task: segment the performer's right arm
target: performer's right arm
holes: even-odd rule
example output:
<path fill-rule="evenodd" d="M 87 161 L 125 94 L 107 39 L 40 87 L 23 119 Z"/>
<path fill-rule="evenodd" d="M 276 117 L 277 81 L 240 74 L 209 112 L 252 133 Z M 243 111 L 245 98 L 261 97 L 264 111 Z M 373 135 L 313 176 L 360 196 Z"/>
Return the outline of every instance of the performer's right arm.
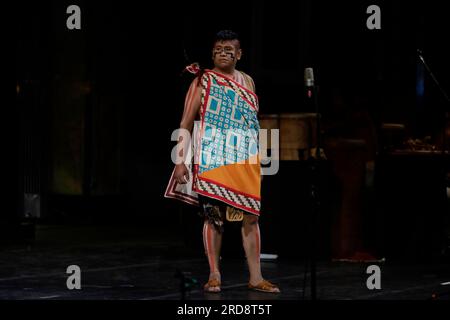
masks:
<path fill-rule="evenodd" d="M 201 88 L 198 84 L 198 78 L 195 78 L 192 83 L 186 95 L 183 114 L 180 124 L 180 128 L 186 130 L 191 133 L 193 128 L 194 122 L 197 114 L 200 108 L 201 100 Z M 189 140 L 183 139 L 183 137 L 179 135 L 178 142 L 178 148 L 177 155 L 179 158 L 176 165 L 174 176 L 177 182 L 181 184 L 185 184 L 189 178 L 189 172 L 185 164 L 185 159 L 189 145 Z"/>

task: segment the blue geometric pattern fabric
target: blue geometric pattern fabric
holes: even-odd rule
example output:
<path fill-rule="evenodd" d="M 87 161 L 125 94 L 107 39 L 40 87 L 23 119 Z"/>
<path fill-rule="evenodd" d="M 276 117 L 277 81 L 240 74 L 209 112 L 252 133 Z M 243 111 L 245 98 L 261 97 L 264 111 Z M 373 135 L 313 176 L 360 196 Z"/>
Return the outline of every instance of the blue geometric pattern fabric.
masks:
<path fill-rule="evenodd" d="M 201 140 L 201 152 L 199 164 L 199 174 L 227 164 L 231 164 L 246 160 L 258 153 L 258 142 L 259 124 L 257 118 L 257 114 L 248 102 L 231 87 L 221 84 L 214 75 L 211 75 L 209 85 L 209 96 L 204 98 L 208 100 L 204 111 L 203 136 Z"/>

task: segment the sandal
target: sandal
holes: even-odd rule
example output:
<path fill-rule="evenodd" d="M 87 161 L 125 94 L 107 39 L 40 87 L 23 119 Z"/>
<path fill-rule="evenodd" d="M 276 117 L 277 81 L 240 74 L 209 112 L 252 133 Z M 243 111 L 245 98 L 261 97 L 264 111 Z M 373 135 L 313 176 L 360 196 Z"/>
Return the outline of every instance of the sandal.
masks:
<path fill-rule="evenodd" d="M 204 286 L 204 291 L 209 292 L 220 292 L 221 290 L 221 284 L 219 280 L 217 279 L 210 279 Z"/>
<path fill-rule="evenodd" d="M 270 293 L 280 293 L 280 289 L 277 286 L 266 280 L 262 280 L 259 284 L 255 285 L 253 285 L 250 283 L 248 283 L 248 288 L 253 290 Z"/>

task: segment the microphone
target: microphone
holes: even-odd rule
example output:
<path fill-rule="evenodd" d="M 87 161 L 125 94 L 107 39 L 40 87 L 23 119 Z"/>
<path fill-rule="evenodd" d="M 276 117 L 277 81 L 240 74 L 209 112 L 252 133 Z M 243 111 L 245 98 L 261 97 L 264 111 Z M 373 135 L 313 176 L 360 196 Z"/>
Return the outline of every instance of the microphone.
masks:
<path fill-rule="evenodd" d="M 314 85 L 314 77 L 313 68 L 305 68 L 304 72 L 304 76 L 305 86 L 308 87 L 313 87 Z"/>

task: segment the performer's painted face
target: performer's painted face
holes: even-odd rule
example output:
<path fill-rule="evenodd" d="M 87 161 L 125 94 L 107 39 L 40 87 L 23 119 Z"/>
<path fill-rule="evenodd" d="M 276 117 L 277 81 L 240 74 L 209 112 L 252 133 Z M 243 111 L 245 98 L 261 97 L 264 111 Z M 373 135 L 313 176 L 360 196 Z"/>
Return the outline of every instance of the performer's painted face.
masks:
<path fill-rule="evenodd" d="M 215 66 L 221 69 L 226 69 L 235 66 L 237 61 L 241 58 L 242 53 L 237 40 L 226 40 L 224 41 L 219 41 L 215 43 L 213 50 L 213 59 Z"/>

